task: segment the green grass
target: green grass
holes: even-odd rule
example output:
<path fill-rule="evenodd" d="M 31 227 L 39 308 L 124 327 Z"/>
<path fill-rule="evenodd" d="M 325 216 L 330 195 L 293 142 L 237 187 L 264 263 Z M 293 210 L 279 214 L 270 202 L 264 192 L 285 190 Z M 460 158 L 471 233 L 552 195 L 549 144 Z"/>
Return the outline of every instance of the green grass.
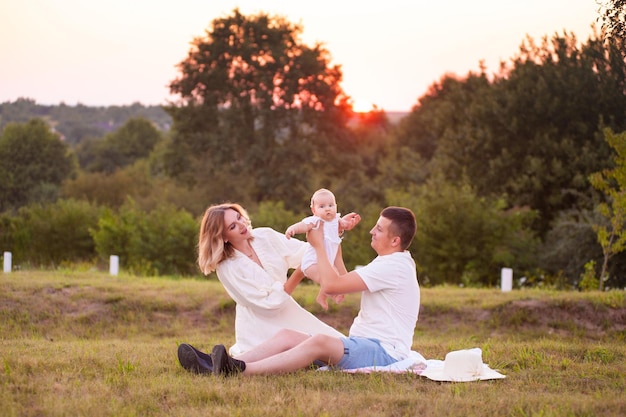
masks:
<path fill-rule="evenodd" d="M 24 271 L 0 275 L 0 415 L 6 416 L 418 416 L 626 416 L 624 394 L 626 387 L 626 305 L 623 292 L 589 293 L 524 290 L 503 293 L 496 289 L 422 288 L 422 308 L 412 347 L 428 358 L 443 359 L 447 351 L 480 346 L 485 362 L 508 376 L 503 380 L 462 383 L 439 383 L 414 375 L 371 374 L 355 375 L 338 372 L 300 371 L 289 375 L 247 378 L 240 376 L 228 379 L 190 374 L 180 367 L 175 356 L 178 343 L 186 341 L 208 351 L 215 343 L 233 344 L 234 305 L 217 281 L 199 279 L 116 277 L 96 272 L 66 271 Z M 346 333 L 358 308 L 359 297 L 351 294 L 344 303 L 325 312 L 314 303 L 317 287 L 305 284 L 297 289 L 294 298 L 323 319 Z"/>

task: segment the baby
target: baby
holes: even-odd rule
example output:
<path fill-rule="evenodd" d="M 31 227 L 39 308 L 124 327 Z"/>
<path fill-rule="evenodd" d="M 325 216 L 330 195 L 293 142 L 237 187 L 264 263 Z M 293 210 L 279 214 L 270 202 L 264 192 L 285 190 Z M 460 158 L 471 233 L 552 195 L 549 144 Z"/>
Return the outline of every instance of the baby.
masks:
<path fill-rule="evenodd" d="M 337 211 L 337 206 L 334 194 L 328 190 L 323 188 L 318 190 L 313 194 L 310 206 L 313 216 L 308 217 L 288 227 L 284 235 L 289 239 L 296 234 L 305 233 L 319 226 L 320 221 L 324 221 L 324 239 L 325 249 L 330 262 L 341 275 L 347 273 L 345 266 L 341 258 L 337 258 L 341 237 L 344 231 L 352 229 L 361 219 L 358 215 L 349 215 L 342 219 Z M 304 274 L 313 281 L 320 283 L 320 279 L 314 247 L 309 247 L 304 254 L 300 267 Z M 328 310 L 327 295 L 320 290 L 316 300 L 324 309 Z M 337 302 L 341 302 L 344 295 L 337 295 L 332 297 Z"/>

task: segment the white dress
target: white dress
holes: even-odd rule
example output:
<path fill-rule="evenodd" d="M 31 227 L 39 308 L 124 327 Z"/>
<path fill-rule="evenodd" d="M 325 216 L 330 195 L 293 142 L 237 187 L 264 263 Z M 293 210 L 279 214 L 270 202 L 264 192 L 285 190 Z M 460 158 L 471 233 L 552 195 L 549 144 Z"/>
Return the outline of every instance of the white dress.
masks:
<path fill-rule="evenodd" d="M 216 271 L 219 279 L 232 299 L 236 302 L 235 332 L 236 342 L 230 349 L 231 355 L 236 356 L 267 340 L 281 329 L 286 328 L 310 334 L 325 334 L 337 337 L 345 336 L 303 308 L 288 294 L 284 290 L 288 269 L 299 266 L 304 252 L 310 245 L 298 239 L 290 239 L 270 228 L 257 228 L 252 231 L 254 238 L 251 244 L 261 263 L 263 268 L 243 254 L 237 251 L 233 257 L 219 263 Z"/>
<path fill-rule="evenodd" d="M 330 263 L 333 266 L 340 245 L 342 241 L 339 235 L 339 222 L 340 214 L 337 214 L 336 218 L 330 221 L 324 220 L 317 216 L 310 216 L 302 220 L 303 223 L 316 225 L 320 221 L 324 221 L 324 247 Z M 302 258 L 301 270 L 305 271 L 312 265 L 317 264 L 317 258 L 315 249 L 311 246 L 309 244 Z"/>

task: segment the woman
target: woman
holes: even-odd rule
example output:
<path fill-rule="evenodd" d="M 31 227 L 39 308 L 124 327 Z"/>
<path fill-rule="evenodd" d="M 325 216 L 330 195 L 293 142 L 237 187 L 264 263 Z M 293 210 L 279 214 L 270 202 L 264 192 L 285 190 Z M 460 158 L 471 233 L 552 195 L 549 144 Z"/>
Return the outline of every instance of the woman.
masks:
<path fill-rule="evenodd" d="M 299 305 L 290 295 L 303 276 L 301 272 L 295 273 L 287 280 L 287 273 L 290 268 L 296 268 L 300 263 L 308 244 L 296 239 L 287 239 L 284 234 L 265 227 L 252 229 L 249 217 L 245 209 L 238 204 L 228 203 L 208 207 L 202 220 L 199 238 L 199 266 L 205 276 L 215 270 L 219 279 L 232 299 L 236 302 L 235 334 L 237 342 L 229 349 L 232 356 L 236 356 L 265 341 L 281 329 L 286 328 L 312 334 L 325 334 L 338 337 L 343 335 L 330 326 L 324 323 Z M 352 213 L 346 216 L 353 227 L 359 220 L 358 215 Z"/>

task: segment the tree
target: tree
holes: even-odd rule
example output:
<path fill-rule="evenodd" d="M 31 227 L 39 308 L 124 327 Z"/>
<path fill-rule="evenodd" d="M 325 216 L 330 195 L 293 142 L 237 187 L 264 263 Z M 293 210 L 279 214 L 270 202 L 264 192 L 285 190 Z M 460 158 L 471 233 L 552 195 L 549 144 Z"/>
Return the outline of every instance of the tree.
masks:
<path fill-rule="evenodd" d="M 592 260 L 594 264 L 601 263 L 602 252 L 592 225 L 599 220 L 599 214 L 591 209 L 572 209 L 559 212 L 550 230 L 547 234 L 539 252 L 539 268 L 547 273 L 528 281 L 528 285 L 551 284 L 562 288 L 566 287 L 575 288 L 580 277 L 591 272 L 588 268 Z M 537 282 L 541 278 L 544 282 Z M 558 278 L 558 282 L 552 278 Z"/>
<path fill-rule="evenodd" d="M 76 151 L 81 167 L 90 172 L 101 172 L 109 174 L 119 169 L 130 165 L 139 159 L 146 158 L 162 138 L 160 133 L 148 119 L 138 117 L 129 119 L 117 130 L 107 135 L 102 139 L 91 139 L 83 142 L 77 146 Z"/>
<path fill-rule="evenodd" d="M 626 40 L 626 0 L 610 0 L 598 1 L 595 2 L 599 5 L 598 11 L 601 16 L 597 19 L 602 22 L 602 26 L 605 30 L 609 38 L 620 38 Z"/>
<path fill-rule="evenodd" d="M 626 247 L 626 131 L 618 135 L 613 133 L 609 128 L 604 131 L 606 140 L 616 153 L 614 158 L 615 168 L 607 169 L 589 176 L 592 186 L 605 194 L 607 202 L 600 203 L 596 208 L 603 218 L 607 220 L 609 224 L 595 224 L 594 229 L 597 234 L 598 241 L 602 248 L 603 262 L 599 282 L 599 289 L 603 290 L 604 283 L 607 279 L 606 274 L 609 260 L 615 255 L 623 251 Z"/>
<path fill-rule="evenodd" d="M 58 188 L 64 180 L 73 174 L 75 167 L 75 160 L 68 147 L 41 119 L 33 119 L 26 123 L 11 123 L 5 127 L 0 138 L 0 211 L 18 208 L 30 202 L 38 202 L 55 200 Z"/>
<path fill-rule="evenodd" d="M 245 187 L 257 201 L 268 199 L 303 202 L 311 191 L 308 181 L 312 174 L 310 161 L 322 164 L 314 168 L 323 172 L 329 168 L 328 177 L 339 171 L 335 154 L 350 145 L 350 137 L 345 128 L 349 114 L 348 98 L 339 87 L 342 75 L 339 65 L 330 65 L 330 53 L 320 44 L 308 47 L 299 39 L 302 29 L 281 17 L 272 17 L 263 13 L 253 16 L 244 16 L 236 8 L 229 17 L 215 19 L 204 37 L 195 38 L 187 58 L 179 64 L 180 76 L 169 84 L 171 92 L 181 98 L 166 109 L 173 119 L 173 141 L 165 157 L 170 175 L 200 184 L 219 178 L 220 190 L 212 190 L 214 200 L 223 199 L 232 190 Z M 244 185 L 240 178 L 246 178 Z"/>
<path fill-rule="evenodd" d="M 86 200 L 92 203 L 108 207 L 117 208 L 123 205 L 129 196 L 137 201 L 153 193 L 163 194 L 163 189 L 153 185 L 154 179 L 150 177 L 146 162 L 117 170 L 110 174 L 106 174 L 98 172 L 80 172 L 76 177 L 65 182 L 61 189 L 61 197 Z"/>
<path fill-rule="evenodd" d="M 401 139 L 415 149 L 433 149 L 432 138 L 436 138 L 430 170 L 443 173 L 448 180 L 457 182 L 466 177 L 481 196 L 504 196 L 513 207 L 529 207 L 539 211 L 534 228 L 544 238 L 558 212 L 584 203 L 577 197 L 590 191 L 588 175 L 607 166 L 609 148 L 599 133 L 599 126 L 608 126 L 620 131 L 626 128 L 626 62 L 614 43 L 608 44 L 593 36 L 584 45 L 579 45 L 574 35 L 563 34 L 543 39 L 539 45 L 529 38 L 521 45 L 519 55 L 508 64 L 503 63 L 500 72 L 490 79 L 483 74 L 469 74 L 464 80 L 447 76 L 422 99 L 407 119 Z"/>
<path fill-rule="evenodd" d="M 410 114 L 402 120 L 394 133 L 398 146 L 408 146 L 420 154 L 425 161 L 430 161 L 434 156 L 441 138 L 449 131 L 456 132 L 466 127 L 469 114 L 469 106 L 475 103 L 479 97 L 489 98 L 491 85 L 483 69 L 480 74 L 470 73 L 464 78 L 449 74 L 444 75 L 440 80 L 432 84 L 424 95 L 418 99 L 418 103 L 412 110 Z"/>

